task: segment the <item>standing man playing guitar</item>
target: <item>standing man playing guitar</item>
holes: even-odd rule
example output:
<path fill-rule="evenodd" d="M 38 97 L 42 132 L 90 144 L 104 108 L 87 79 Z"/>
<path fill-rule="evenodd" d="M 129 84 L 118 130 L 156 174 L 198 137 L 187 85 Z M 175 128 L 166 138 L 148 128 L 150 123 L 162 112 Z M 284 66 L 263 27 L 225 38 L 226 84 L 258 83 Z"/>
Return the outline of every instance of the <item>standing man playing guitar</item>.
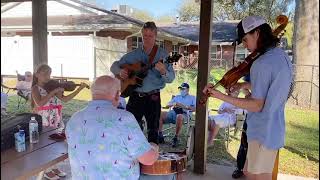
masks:
<path fill-rule="evenodd" d="M 164 49 L 159 47 L 155 44 L 157 35 L 157 28 L 154 22 L 146 22 L 143 26 L 141 32 L 142 34 L 143 46 L 124 55 L 120 60 L 113 63 L 110 69 L 113 74 L 124 82 L 131 77 L 130 72 L 123 65 L 141 63 L 147 65 L 154 64 L 154 67 L 147 70 L 141 86 L 134 89 L 130 96 L 126 109 L 134 115 L 142 130 L 143 128 L 142 117 L 145 116 L 147 122 L 148 136 L 148 141 L 158 144 L 158 135 L 159 121 L 161 110 L 160 89 L 164 88 L 166 83 L 171 83 L 175 77 L 174 71 L 172 65 L 159 61 L 168 58 L 168 53 Z"/>

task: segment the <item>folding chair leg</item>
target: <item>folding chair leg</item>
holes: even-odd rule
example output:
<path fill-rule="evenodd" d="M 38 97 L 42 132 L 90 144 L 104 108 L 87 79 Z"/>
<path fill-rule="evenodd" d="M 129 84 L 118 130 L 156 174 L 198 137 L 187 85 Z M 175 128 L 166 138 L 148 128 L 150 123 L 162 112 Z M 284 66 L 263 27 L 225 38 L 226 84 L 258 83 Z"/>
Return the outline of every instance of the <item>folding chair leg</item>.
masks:
<path fill-rule="evenodd" d="M 230 137 L 230 124 L 227 129 L 227 134 L 226 138 L 228 139 L 226 139 L 227 143 L 227 149 L 228 151 Z"/>
<path fill-rule="evenodd" d="M 18 97 L 18 103 L 17 108 L 20 109 L 21 97 Z"/>

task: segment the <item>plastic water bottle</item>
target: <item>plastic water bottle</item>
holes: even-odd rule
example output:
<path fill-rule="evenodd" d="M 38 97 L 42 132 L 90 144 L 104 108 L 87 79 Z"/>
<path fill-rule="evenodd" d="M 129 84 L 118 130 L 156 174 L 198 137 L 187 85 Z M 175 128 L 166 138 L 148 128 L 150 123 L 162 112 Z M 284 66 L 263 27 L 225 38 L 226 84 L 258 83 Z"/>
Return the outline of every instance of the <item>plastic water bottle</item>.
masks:
<path fill-rule="evenodd" d="M 29 129 L 30 143 L 38 143 L 39 141 L 38 123 L 35 119 L 35 117 L 31 117 L 31 119 L 29 123 Z"/>
<path fill-rule="evenodd" d="M 26 150 L 25 141 L 25 134 L 24 130 L 20 130 L 14 134 L 15 140 L 15 148 L 17 152 L 22 152 Z"/>

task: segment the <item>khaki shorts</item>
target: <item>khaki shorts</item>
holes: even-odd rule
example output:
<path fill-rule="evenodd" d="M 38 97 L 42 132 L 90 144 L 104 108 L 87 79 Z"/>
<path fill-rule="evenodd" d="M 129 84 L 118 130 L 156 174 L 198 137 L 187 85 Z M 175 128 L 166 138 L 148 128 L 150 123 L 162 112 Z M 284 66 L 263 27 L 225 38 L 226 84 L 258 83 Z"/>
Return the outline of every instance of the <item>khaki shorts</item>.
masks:
<path fill-rule="evenodd" d="M 258 174 L 267 173 L 271 174 L 273 170 L 276 157 L 278 150 L 272 150 L 268 149 L 261 144 L 257 141 L 252 141 L 248 142 L 248 147 L 247 158 L 245 164 L 245 171 L 247 171 L 252 174 Z"/>

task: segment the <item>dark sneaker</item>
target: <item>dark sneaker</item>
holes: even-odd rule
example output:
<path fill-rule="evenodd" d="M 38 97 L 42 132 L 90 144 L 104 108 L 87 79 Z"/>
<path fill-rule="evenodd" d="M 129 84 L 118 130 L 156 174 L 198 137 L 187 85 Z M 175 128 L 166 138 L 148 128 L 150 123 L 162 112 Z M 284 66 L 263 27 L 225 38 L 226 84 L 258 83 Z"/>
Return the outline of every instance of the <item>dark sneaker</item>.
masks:
<path fill-rule="evenodd" d="M 244 175 L 243 171 L 237 169 L 233 172 L 232 177 L 235 179 L 242 177 Z"/>
<path fill-rule="evenodd" d="M 179 142 L 177 137 L 174 137 L 172 140 L 172 147 L 177 147 L 178 143 Z"/>
<path fill-rule="evenodd" d="M 160 145 L 161 144 L 165 143 L 164 138 L 162 133 L 159 133 L 159 138 L 158 136 L 159 140 Z"/>

